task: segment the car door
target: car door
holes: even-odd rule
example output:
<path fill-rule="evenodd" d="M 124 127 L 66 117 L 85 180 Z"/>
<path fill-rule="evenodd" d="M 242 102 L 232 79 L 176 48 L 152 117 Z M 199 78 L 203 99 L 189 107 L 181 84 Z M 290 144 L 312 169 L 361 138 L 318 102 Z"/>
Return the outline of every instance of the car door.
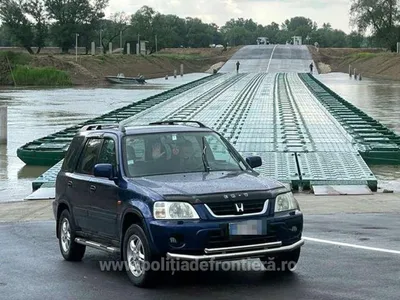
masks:
<path fill-rule="evenodd" d="M 87 139 L 83 150 L 80 156 L 75 170 L 69 177 L 68 186 L 69 192 L 69 196 L 71 200 L 71 204 L 75 218 L 76 225 L 84 231 L 90 231 L 91 226 L 91 221 L 88 214 L 88 208 L 90 204 L 90 200 L 93 192 L 90 190 L 93 177 L 93 170 L 102 146 L 102 140 L 98 137 L 92 137 Z"/>
<path fill-rule="evenodd" d="M 91 186 L 90 203 L 88 212 L 92 227 L 91 230 L 98 235 L 111 238 L 118 238 L 117 229 L 118 199 L 119 200 L 118 194 L 119 188 L 114 181 L 107 178 L 101 178 L 97 177 L 92 179 Z M 117 140 L 115 136 L 111 135 L 105 135 L 99 157 L 96 163 L 105 163 L 114 165 L 114 170 L 117 171 Z"/>
<path fill-rule="evenodd" d="M 70 205 L 72 209 L 71 216 L 74 220 L 74 222 L 77 226 L 78 222 L 76 219 L 81 217 L 82 211 L 78 200 L 75 182 L 74 172 L 76 168 L 80 154 L 83 150 L 85 139 L 83 136 L 76 136 L 72 141 L 67 152 L 60 171 L 57 176 L 56 185 L 56 199 L 61 199 L 59 200 L 64 201 Z"/>

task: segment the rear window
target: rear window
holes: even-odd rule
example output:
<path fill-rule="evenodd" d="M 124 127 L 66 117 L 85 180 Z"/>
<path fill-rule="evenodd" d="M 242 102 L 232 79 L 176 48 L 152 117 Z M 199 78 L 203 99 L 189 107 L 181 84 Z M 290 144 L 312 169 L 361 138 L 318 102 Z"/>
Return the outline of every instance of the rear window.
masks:
<path fill-rule="evenodd" d="M 74 137 L 69 147 L 67 152 L 62 166 L 62 170 L 68 172 L 73 172 L 75 169 L 80 154 L 81 148 L 82 142 L 83 144 L 84 137 L 80 136 L 75 136 L 77 137 Z"/>

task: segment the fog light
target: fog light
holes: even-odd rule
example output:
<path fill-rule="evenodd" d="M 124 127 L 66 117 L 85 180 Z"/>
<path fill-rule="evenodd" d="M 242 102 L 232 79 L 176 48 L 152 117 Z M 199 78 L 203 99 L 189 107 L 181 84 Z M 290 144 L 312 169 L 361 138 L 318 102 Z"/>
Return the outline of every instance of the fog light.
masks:
<path fill-rule="evenodd" d="M 174 248 L 180 248 L 184 246 L 185 245 L 184 240 L 184 236 L 180 234 L 173 234 L 175 235 L 171 235 L 169 239 L 169 245 Z"/>

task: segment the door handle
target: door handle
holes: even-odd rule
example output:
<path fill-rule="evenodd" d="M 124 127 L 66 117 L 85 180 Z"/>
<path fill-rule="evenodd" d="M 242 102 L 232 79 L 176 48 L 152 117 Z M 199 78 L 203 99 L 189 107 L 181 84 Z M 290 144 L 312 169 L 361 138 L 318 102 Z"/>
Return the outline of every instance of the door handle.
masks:
<path fill-rule="evenodd" d="M 69 186 L 67 187 L 72 187 L 73 183 L 72 185 L 72 181 L 68 181 L 67 185 Z"/>
<path fill-rule="evenodd" d="M 96 186 L 95 185 L 91 185 L 90 187 L 90 191 L 95 192 L 96 190 Z"/>

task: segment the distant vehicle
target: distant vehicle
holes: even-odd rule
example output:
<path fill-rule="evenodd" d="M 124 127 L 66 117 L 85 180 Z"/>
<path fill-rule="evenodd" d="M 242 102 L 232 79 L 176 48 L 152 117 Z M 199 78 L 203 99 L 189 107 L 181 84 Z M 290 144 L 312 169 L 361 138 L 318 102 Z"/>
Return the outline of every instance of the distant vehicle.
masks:
<path fill-rule="evenodd" d="M 107 76 L 105 77 L 109 82 L 119 84 L 143 84 L 145 83 L 145 79 L 143 76 L 133 77 L 125 77 L 123 73 L 120 73 L 116 76 Z"/>
<path fill-rule="evenodd" d="M 223 136 L 197 121 L 174 121 L 170 120 L 129 128 L 117 124 L 87 125 L 73 138 L 56 181 L 56 195 L 53 207 L 56 224 L 56 232 L 62 257 L 68 261 L 78 261 L 83 258 L 87 246 L 113 253 L 119 253 L 126 264 L 127 275 L 134 285 L 142 287 L 153 284 L 158 271 L 148 267 L 165 259 L 188 262 L 238 260 L 246 258 L 260 258 L 267 270 L 277 272 L 292 272 L 299 259 L 302 244 L 303 215 L 293 194 L 282 184 L 274 180 L 260 177 L 254 169 L 263 165 L 259 156 L 243 158 Z"/>
<path fill-rule="evenodd" d="M 269 45 L 270 43 L 268 38 L 266 37 L 258 37 L 257 40 L 257 44 L 260 45 Z"/>
<path fill-rule="evenodd" d="M 217 44 L 216 46 L 215 44 L 215 48 L 223 48 L 225 47 L 221 44 Z"/>

